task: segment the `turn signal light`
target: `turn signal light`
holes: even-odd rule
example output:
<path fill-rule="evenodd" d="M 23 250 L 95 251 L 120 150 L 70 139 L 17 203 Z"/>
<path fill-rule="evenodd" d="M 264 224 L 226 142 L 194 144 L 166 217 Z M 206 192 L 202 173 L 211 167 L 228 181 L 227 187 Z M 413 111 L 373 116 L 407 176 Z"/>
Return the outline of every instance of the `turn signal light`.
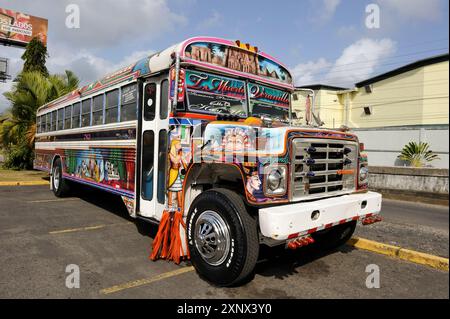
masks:
<path fill-rule="evenodd" d="M 250 45 L 251 44 L 245 43 L 245 44 L 240 41 L 241 40 L 236 40 L 235 42 L 238 47 L 245 50 L 255 53 L 259 52 L 258 51 L 258 47 Z"/>
<path fill-rule="evenodd" d="M 377 215 L 370 216 L 363 219 L 361 222 L 363 225 L 367 225 L 382 221 L 382 217 L 381 216 L 377 214 Z"/>
<path fill-rule="evenodd" d="M 301 237 L 288 241 L 286 247 L 290 249 L 296 249 L 314 243 L 314 239 L 310 236 L 312 235 L 308 235 Z"/>

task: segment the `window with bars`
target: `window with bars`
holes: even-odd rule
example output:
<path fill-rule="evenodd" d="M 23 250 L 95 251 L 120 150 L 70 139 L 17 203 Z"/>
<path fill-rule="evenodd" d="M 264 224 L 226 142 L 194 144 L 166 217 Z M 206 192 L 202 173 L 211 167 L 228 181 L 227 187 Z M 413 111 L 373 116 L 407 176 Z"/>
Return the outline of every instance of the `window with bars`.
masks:
<path fill-rule="evenodd" d="M 51 124 L 50 131 L 55 131 L 56 129 L 57 117 L 57 113 L 58 112 L 54 111 L 52 112 L 51 113 Z"/>
<path fill-rule="evenodd" d="M 137 116 L 137 84 L 131 84 L 126 86 L 122 87 L 121 94 L 121 100 L 120 121 L 122 122 L 127 121 L 136 120 Z"/>
<path fill-rule="evenodd" d="M 92 115 L 92 125 L 99 125 L 103 124 L 103 98 L 104 98 L 103 94 L 93 98 Z"/>
<path fill-rule="evenodd" d="M 80 126 L 80 111 L 81 103 L 75 103 L 74 105 L 73 103 L 72 116 L 72 128 L 79 128 Z"/>
<path fill-rule="evenodd" d="M 72 108 L 72 106 L 70 105 L 68 106 L 66 106 L 64 110 L 64 129 L 70 129 L 71 127 Z"/>
<path fill-rule="evenodd" d="M 81 127 L 85 127 L 90 126 L 91 112 L 91 99 L 87 99 L 87 100 L 82 101 L 82 108 L 81 123 Z"/>
<path fill-rule="evenodd" d="M 45 128 L 45 132 L 49 132 L 51 128 L 51 113 L 47 113 L 45 116 L 45 123 L 46 121 Z"/>
<path fill-rule="evenodd" d="M 57 111 L 57 119 L 58 117 L 57 126 L 57 130 L 62 130 L 64 126 L 64 109 L 60 109 L 58 110 Z"/>
<path fill-rule="evenodd" d="M 105 123 L 113 123 L 117 122 L 118 118 L 119 93 L 118 89 L 114 90 L 106 93 L 105 117 Z"/>

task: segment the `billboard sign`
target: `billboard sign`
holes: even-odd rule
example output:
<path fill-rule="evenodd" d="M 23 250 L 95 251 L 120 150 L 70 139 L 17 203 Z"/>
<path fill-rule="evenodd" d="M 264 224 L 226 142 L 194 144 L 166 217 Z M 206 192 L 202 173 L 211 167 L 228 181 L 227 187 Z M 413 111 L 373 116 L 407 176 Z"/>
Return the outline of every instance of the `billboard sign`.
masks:
<path fill-rule="evenodd" d="M 7 9 L 0 8 L 0 43 L 23 47 L 25 47 L 34 37 L 38 37 L 46 46 L 47 42 L 48 20 Z"/>

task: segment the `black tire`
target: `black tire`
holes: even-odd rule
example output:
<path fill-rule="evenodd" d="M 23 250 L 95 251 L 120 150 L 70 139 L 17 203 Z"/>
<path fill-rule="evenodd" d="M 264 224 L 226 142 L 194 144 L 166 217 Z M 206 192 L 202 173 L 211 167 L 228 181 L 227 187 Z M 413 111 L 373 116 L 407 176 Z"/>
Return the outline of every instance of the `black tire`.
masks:
<path fill-rule="evenodd" d="M 338 248 L 346 243 L 352 236 L 355 230 L 357 223 L 356 221 L 352 221 L 347 223 L 335 226 L 327 230 L 313 234 L 312 235 L 316 242 L 319 247 L 328 250 L 334 249 Z"/>
<path fill-rule="evenodd" d="M 57 158 L 54 163 L 53 168 L 51 181 L 52 183 L 52 189 L 55 196 L 60 197 L 65 197 L 65 196 L 69 195 L 70 189 L 69 185 L 67 180 L 63 178 L 62 171 L 62 163 L 60 158 Z M 57 184 L 55 177 L 58 178 L 59 175 L 59 181 Z"/>
<path fill-rule="evenodd" d="M 188 244 L 191 256 L 191 260 L 193 265 L 201 277 L 214 284 L 220 286 L 233 286 L 237 285 L 249 277 L 253 271 L 257 261 L 259 252 L 259 244 L 256 220 L 249 215 L 242 199 L 239 195 L 227 189 L 221 189 L 217 188 L 206 191 L 201 194 L 195 199 L 190 208 L 187 218 L 187 228 Z M 216 213 L 226 225 L 228 229 L 230 250 L 222 249 L 223 253 L 217 253 L 222 256 L 223 261 L 217 259 L 216 264 L 212 264 L 212 260 L 207 261 L 204 257 L 205 251 L 203 248 L 200 235 L 196 235 L 204 224 L 203 221 L 210 212 Z"/>

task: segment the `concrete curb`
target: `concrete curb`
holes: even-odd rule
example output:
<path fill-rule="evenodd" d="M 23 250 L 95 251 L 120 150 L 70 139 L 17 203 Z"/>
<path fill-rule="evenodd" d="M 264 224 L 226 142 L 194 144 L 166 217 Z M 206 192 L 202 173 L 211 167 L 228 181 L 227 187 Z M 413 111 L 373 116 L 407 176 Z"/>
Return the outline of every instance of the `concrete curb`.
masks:
<path fill-rule="evenodd" d="M 30 186 L 45 185 L 49 185 L 49 181 L 12 181 L 10 182 L 0 182 L 0 186 Z"/>
<path fill-rule="evenodd" d="M 397 258 L 419 264 L 428 266 L 437 269 L 449 272 L 449 259 L 437 256 L 415 251 L 395 246 L 377 242 L 362 238 L 354 237 L 347 242 L 347 245 L 357 248 L 362 249 Z"/>

